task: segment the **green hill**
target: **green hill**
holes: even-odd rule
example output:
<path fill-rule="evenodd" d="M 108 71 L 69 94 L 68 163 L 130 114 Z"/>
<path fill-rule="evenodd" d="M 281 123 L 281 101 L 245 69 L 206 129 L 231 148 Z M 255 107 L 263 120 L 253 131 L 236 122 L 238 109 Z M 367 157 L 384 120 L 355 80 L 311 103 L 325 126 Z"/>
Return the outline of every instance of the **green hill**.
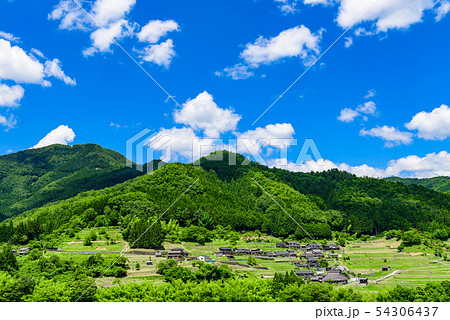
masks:
<path fill-rule="evenodd" d="M 385 179 L 389 181 L 400 182 L 409 185 L 413 184 L 423 186 L 436 191 L 446 193 L 450 193 L 450 177 L 439 177 L 419 179 L 420 178 L 402 178 L 393 177 Z"/>
<path fill-rule="evenodd" d="M 104 149 L 97 145 L 91 144 L 71 146 L 54 145 L 38 149 L 31 149 L 8 155 L 0 156 L 0 221 L 10 216 L 16 215 L 30 209 L 42 206 L 48 203 L 72 197 L 81 192 L 103 188 L 117 184 L 140 175 L 140 172 L 125 166 L 125 158 L 118 153 L 111 150 Z"/>
<path fill-rule="evenodd" d="M 117 226 L 122 228 L 125 238 L 132 237 L 134 230 L 138 230 L 161 215 L 161 220 L 167 223 L 172 220 L 184 228 L 202 233 L 222 227 L 227 227 L 233 230 L 257 230 L 282 238 L 289 236 L 299 239 L 307 237 L 300 224 L 315 238 L 330 238 L 332 231 L 343 231 L 360 234 L 375 234 L 386 230 L 418 228 L 432 232 L 441 228 L 450 229 L 450 195 L 440 193 L 415 185 L 406 185 L 378 179 L 362 178 L 336 170 L 320 173 L 294 173 L 284 170 L 267 168 L 256 163 L 242 164 L 243 156 L 236 155 L 237 166 L 228 166 L 229 153 L 225 153 L 224 161 L 210 161 L 210 157 L 202 158 L 195 164 L 169 164 L 149 175 L 144 175 L 106 189 L 82 193 L 73 198 L 29 211 L 14 219 L 13 223 L 7 222 L 0 225 L 0 241 L 40 238 L 42 234 L 59 235 L 88 227 Z"/>

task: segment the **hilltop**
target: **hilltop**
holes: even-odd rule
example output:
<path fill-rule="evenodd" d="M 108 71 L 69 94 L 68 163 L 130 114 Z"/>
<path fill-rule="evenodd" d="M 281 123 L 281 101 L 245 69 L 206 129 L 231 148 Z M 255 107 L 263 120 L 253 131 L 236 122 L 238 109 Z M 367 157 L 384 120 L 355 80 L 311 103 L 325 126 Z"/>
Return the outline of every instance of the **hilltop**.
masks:
<path fill-rule="evenodd" d="M 237 166 L 230 166 L 228 160 L 230 154 L 224 151 L 224 160 L 211 162 L 212 155 L 201 159 L 194 164 L 171 163 L 149 175 L 140 176 L 102 190 L 85 192 L 66 200 L 29 211 L 14 220 L 14 226 L 4 224 L 0 230 L 0 240 L 6 241 L 15 233 L 15 239 L 33 239 L 41 237 L 42 233 L 59 235 L 88 227 L 119 226 L 127 239 L 153 221 L 170 207 L 161 220 L 168 223 L 172 221 L 183 228 L 196 227 L 197 234 L 220 227 L 226 227 L 236 231 L 257 230 L 273 236 L 284 238 L 290 236 L 301 240 L 308 235 L 298 226 L 297 221 L 315 238 L 323 239 L 332 238 L 332 232 L 346 232 L 354 234 L 377 234 L 387 230 L 417 228 L 431 232 L 444 228 L 448 234 L 450 221 L 450 196 L 416 185 L 406 185 L 378 179 L 360 178 L 345 172 L 335 170 L 319 173 L 297 173 L 266 167 L 253 162 L 243 165 L 244 156 L 236 155 Z M 293 221 L 284 211 L 285 209 L 297 222 Z M 180 195 L 184 195 L 175 204 L 171 206 Z"/>
<path fill-rule="evenodd" d="M 450 193 L 450 177 L 441 177 L 425 178 L 421 179 L 417 178 L 404 178 L 392 177 L 385 180 L 403 183 L 407 185 L 413 184 L 423 186 L 436 191 L 446 193 Z"/>
<path fill-rule="evenodd" d="M 55 145 L 37 149 L 31 149 L 7 155 L 0 156 L 0 221 L 8 217 L 16 215 L 33 208 L 40 207 L 48 203 L 69 198 L 74 196 L 81 192 L 100 189 L 114 185 L 139 176 L 142 173 L 127 167 L 125 157 L 114 151 L 106 149 L 94 144 L 86 144 L 73 146 Z"/>

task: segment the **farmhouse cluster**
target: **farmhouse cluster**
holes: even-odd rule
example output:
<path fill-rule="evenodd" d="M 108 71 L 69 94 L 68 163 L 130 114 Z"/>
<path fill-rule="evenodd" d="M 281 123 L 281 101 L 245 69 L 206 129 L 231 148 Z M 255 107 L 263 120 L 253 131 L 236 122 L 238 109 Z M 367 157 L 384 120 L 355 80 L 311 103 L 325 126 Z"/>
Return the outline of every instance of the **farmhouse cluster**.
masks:
<path fill-rule="evenodd" d="M 297 276 L 312 281 L 345 284 L 350 280 L 349 275 L 350 271 L 346 267 L 338 266 L 336 262 L 332 267 L 325 267 L 320 263 L 326 258 L 330 258 L 333 262 L 340 255 L 334 251 L 340 250 L 340 246 L 335 244 L 329 244 L 323 245 L 316 243 L 301 244 L 295 241 L 279 242 L 274 245 L 274 250 L 270 251 L 265 251 L 259 248 L 235 247 L 220 247 L 214 254 L 216 258 L 228 257 L 229 261 L 238 260 L 237 258 L 244 256 L 250 256 L 265 260 L 272 260 L 276 262 L 285 262 L 289 261 L 294 267 L 300 268 L 294 272 Z M 189 260 L 187 261 L 197 260 L 207 262 L 216 262 L 216 259 L 206 255 L 195 256 L 190 256 L 188 252 L 181 248 L 174 248 L 166 252 L 159 251 L 154 253 L 156 257 L 165 257 L 179 261 Z M 233 264 L 233 262 L 222 262 L 228 264 Z M 298 259 L 293 261 L 285 259 Z M 270 276 L 263 278 L 270 278 Z"/>

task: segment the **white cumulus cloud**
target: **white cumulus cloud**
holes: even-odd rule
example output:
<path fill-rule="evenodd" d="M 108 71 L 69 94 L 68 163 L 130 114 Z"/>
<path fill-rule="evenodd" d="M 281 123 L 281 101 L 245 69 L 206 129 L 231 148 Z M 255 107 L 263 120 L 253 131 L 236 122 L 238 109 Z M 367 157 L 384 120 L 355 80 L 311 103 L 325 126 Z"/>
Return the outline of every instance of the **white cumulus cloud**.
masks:
<path fill-rule="evenodd" d="M 142 27 L 141 31 L 137 34 L 137 36 L 140 42 L 148 42 L 153 44 L 159 42 L 160 39 L 168 34 L 169 32 L 178 31 L 180 30 L 178 23 L 173 20 L 162 21 L 160 20 L 153 20 L 143 27 Z"/>
<path fill-rule="evenodd" d="M 372 7 L 370 6 L 375 2 L 372 0 L 341 0 L 337 20 L 339 26 L 343 28 L 347 28 L 353 24 L 365 11 L 366 13 L 359 22 L 374 22 L 376 32 L 385 32 L 391 29 L 403 29 L 408 28 L 413 24 L 421 22 L 425 11 L 433 9 L 437 1 L 435 0 L 380 0 Z M 367 11 L 370 7 L 371 9 Z"/>
<path fill-rule="evenodd" d="M 11 80 L 17 83 L 26 83 L 48 85 L 44 79 L 44 66 L 32 56 L 27 54 L 23 49 L 17 46 L 11 46 L 11 42 L 1 39 L 0 40 L 0 80 Z"/>
<path fill-rule="evenodd" d="M 168 69 L 172 61 L 176 54 L 174 48 L 173 39 L 169 39 L 159 44 L 149 46 L 143 49 L 142 60 L 147 62 L 151 62 L 156 64 L 160 66 L 163 66 Z"/>
<path fill-rule="evenodd" d="M 221 71 L 219 71 L 215 72 L 216 76 L 225 76 L 230 77 L 234 80 L 241 80 L 249 78 L 253 76 L 254 76 L 254 74 L 251 70 L 249 66 L 239 63 L 241 64 L 235 64 L 237 65 L 231 67 L 227 67 Z"/>
<path fill-rule="evenodd" d="M 5 131 L 7 131 L 10 129 L 14 128 L 17 123 L 17 121 L 14 117 L 14 115 L 10 115 L 9 117 L 6 117 L 2 115 L 0 115 L 0 125 L 6 127 Z"/>
<path fill-rule="evenodd" d="M 59 59 L 54 59 L 51 61 L 46 61 L 45 64 L 44 73 L 49 77 L 54 77 L 61 80 L 67 85 L 75 86 L 76 84 L 76 80 L 71 78 L 66 75 L 62 69 L 62 65 Z"/>
<path fill-rule="evenodd" d="M 59 144 L 66 145 L 69 143 L 74 141 L 75 135 L 74 131 L 72 129 L 65 125 L 60 125 L 60 126 L 50 132 L 33 147 L 33 149 L 41 148 L 44 147 L 55 144 Z"/>
<path fill-rule="evenodd" d="M 446 105 L 442 105 L 442 106 L 433 110 L 432 112 L 428 113 L 424 111 L 419 113 L 415 115 L 411 121 L 405 125 L 409 130 L 418 130 L 417 137 L 427 140 L 444 140 L 450 137 L 450 108 Z"/>
<path fill-rule="evenodd" d="M 385 142 L 385 147 L 392 147 L 397 145 L 406 144 L 404 145 L 410 144 L 413 140 L 413 134 L 409 132 L 404 132 L 400 131 L 396 128 L 387 126 L 378 127 L 378 126 L 369 130 L 364 129 L 360 130 L 360 136 L 367 136 L 382 138 Z"/>
<path fill-rule="evenodd" d="M 344 122 L 348 123 L 352 122 L 360 115 L 359 112 L 356 111 L 350 108 L 345 108 L 341 110 L 340 114 L 337 119 L 342 122 Z"/>
<path fill-rule="evenodd" d="M 248 64 L 257 66 L 263 64 L 268 64 L 287 58 L 298 57 L 302 59 L 305 64 L 310 63 L 312 58 L 320 52 L 319 43 L 321 39 L 321 32 L 317 33 L 312 33 L 310 29 L 302 25 L 283 31 L 277 36 L 267 39 L 261 36 L 253 43 L 246 44 L 245 49 L 241 54 L 241 58 Z"/>
<path fill-rule="evenodd" d="M 189 100 L 183 104 L 182 109 L 174 112 L 174 119 L 176 123 L 184 124 L 199 130 L 203 130 L 206 136 L 212 138 L 219 138 L 220 134 L 235 130 L 241 117 L 240 115 L 234 113 L 234 111 L 230 109 L 221 109 L 214 101 L 212 95 L 205 91 L 197 96 L 195 99 Z"/>
<path fill-rule="evenodd" d="M 441 1 L 439 5 L 436 9 L 436 15 L 435 20 L 438 21 L 442 20 L 450 11 L 450 1 Z"/>
<path fill-rule="evenodd" d="M 8 86 L 0 83 L 0 107 L 15 107 L 19 106 L 20 102 L 24 95 L 24 89 L 19 85 L 15 85 L 11 87 Z"/>
<path fill-rule="evenodd" d="M 14 36 L 13 34 L 1 31 L 0 32 L 0 38 L 3 39 L 7 40 L 11 42 L 16 42 L 20 40 L 20 38 Z"/>
<path fill-rule="evenodd" d="M 335 163 L 329 160 L 321 159 L 316 161 L 312 160 L 297 164 L 291 162 L 287 162 L 286 159 L 276 159 L 271 161 L 271 166 L 295 172 L 318 172 L 327 171 L 331 169 L 338 169 L 342 171 L 346 171 L 361 177 L 368 177 L 381 178 L 393 176 L 420 178 L 427 178 L 439 176 L 450 176 L 450 154 L 446 150 L 439 153 L 430 153 L 423 157 L 413 155 L 394 160 L 389 161 L 385 168 L 378 168 L 370 166 L 366 164 L 354 166 L 344 163 Z"/>

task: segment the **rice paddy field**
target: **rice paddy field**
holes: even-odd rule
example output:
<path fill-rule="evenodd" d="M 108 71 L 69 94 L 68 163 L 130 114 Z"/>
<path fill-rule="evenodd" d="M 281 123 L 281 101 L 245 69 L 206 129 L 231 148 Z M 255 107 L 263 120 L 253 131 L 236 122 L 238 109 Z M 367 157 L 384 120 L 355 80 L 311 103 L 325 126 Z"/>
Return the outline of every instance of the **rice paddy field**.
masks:
<path fill-rule="evenodd" d="M 356 281 L 348 284 L 365 295 L 365 291 L 374 296 L 380 292 L 384 292 L 397 285 L 412 286 L 423 286 L 432 281 L 439 281 L 450 280 L 450 263 L 441 259 L 429 248 L 423 245 L 406 248 L 405 252 L 398 252 L 397 248 L 400 242 L 395 240 L 387 240 L 382 238 L 365 241 L 350 241 L 346 247 L 334 253 L 340 254 L 337 260 L 340 265 L 348 267 L 351 271 L 354 277 L 366 277 L 370 280 L 370 284 L 362 288 Z M 163 278 L 156 273 L 156 265 L 167 258 L 156 258 L 154 254 L 155 250 L 141 249 L 135 249 L 129 250 L 128 245 L 123 239 L 119 229 L 96 230 L 99 237 L 89 246 L 84 245 L 82 239 L 88 235 L 91 230 L 83 230 L 73 238 L 63 240 L 58 248 L 58 252 L 48 253 L 61 255 L 76 260 L 85 260 L 94 253 L 117 257 L 119 252 L 125 251 L 125 256 L 128 260 L 128 275 L 124 278 L 119 279 L 111 278 L 102 278 L 97 281 L 97 285 L 102 286 L 113 285 L 118 283 L 151 281 L 156 284 L 163 282 Z M 256 259 L 258 265 L 251 267 L 247 265 L 247 256 L 235 256 L 233 260 L 226 257 L 217 257 L 213 254 L 218 251 L 219 247 L 231 246 L 236 247 L 259 248 L 265 251 L 281 251 L 274 245 L 281 240 L 271 237 L 267 237 L 254 242 L 250 239 L 231 244 L 225 241 L 216 241 L 202 245 L 194 243 L 164 243 L 164 252 L 174 248 L 182 248 L 189 252 L 190 257 L 206 255 L 215 260 L 217 265 L 228 262 L 237 263 L 241 265 L 229 265 L 237 275 L 249 277 L 273 276 L 277 272 L 284 272 L 296 269 L 292 263 L 297 260 L 305 260 L 300 258 L 282 258 L 270 260 Z M 194 269 L 192 265 L 193 261 L 182 261 L 179 265 Z M 390 267 L 390 271 L 381 272 L 382 266 Z M 336 261 L 330 260 L 329 265 L 334 265 Z M 302 251 L 298 249 L 297 254 L 301 257 Z M 152 261 L 152 265 L 147 265 L 146 261 Z M 140 265 L 140 269 L 136 269 L 136 262 Z"/>

